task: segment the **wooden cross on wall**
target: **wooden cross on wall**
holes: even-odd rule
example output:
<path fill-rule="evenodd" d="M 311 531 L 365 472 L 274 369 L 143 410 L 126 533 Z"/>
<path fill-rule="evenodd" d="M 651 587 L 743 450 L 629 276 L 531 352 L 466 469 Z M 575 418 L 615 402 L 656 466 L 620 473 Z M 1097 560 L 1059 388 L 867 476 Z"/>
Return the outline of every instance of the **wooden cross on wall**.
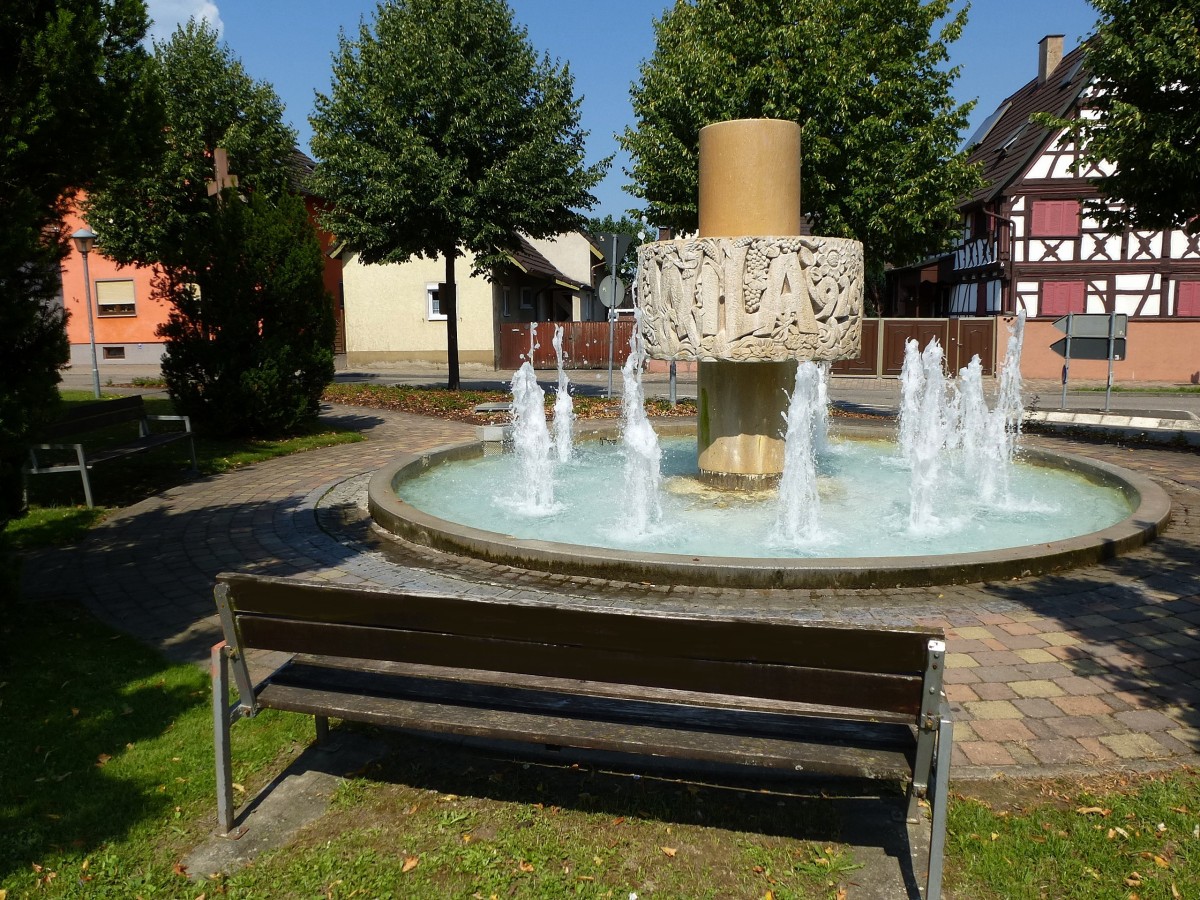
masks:
<path fill-rule="evenodd" d="M 215 179 L 207 182 L 208 196 L 216 196 L 220 203 L 221 193 L 225 188 L 235 188 L 239 185 L 237 175 L 230 173 L 228 166 L 228 154 L 225 148 L 218 147 L 213 150 Z"/>

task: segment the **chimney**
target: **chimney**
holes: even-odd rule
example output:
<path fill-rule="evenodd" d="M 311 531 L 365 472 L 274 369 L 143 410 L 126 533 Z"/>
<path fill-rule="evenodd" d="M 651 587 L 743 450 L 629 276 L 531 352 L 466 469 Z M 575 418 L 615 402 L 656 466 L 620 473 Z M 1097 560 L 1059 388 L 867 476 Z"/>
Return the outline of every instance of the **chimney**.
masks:
<path fill-rule="evenodd" d="M 1043 85 L 1058 67 L 1063 57 L 1063 45 L 1064 35 L 1047 35 L 1039 43 L 1039 61 L 1037 82 L 1039 86 Z"/>

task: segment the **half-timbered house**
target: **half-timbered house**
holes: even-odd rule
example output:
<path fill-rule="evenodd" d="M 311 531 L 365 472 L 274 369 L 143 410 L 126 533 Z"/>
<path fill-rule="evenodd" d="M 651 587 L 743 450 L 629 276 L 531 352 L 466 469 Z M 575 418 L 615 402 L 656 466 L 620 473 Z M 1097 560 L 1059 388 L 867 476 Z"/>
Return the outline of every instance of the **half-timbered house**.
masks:
<path fill-rule="evenodd" d="M 1049 35 L 1039 43 L 1037 76 L 1001 103 L 968 141 L 970 159 L 982 165 L 985 185 L 961 204 L 963 239 L 939 270 L 936 293 L 925 287 L 925 303 L 950 316 L 1005 315 L 1024 310 L 1029 317 L 1057 317 L 1070 313 L 1124 313 L 1134 317 L 1200 317 L 1200 236 L 1177 231 L 1106 231 L 1085 209 L 1084 202 L 1099 197 L 1091 179 L 1104 171 L 1078 165 L 1079 150 L 1058 131 L 1035 122 L 1038 112 L 1067 117 L 1086 114 L 1091 81 L 1084 63 L 1085 43 L 1064 56 L 1062 35 Z"/>

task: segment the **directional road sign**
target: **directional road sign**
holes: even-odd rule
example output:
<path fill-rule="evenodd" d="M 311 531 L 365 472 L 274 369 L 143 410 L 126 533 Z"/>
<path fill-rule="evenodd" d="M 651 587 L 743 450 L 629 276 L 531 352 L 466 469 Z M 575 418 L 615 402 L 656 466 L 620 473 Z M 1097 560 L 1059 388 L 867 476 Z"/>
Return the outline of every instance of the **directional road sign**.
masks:
<path fill-rule="evenodd" d="M 607 232 L 594 235 L 605 255 L 610 272 L 615 273 L 634 239 L 632 235 L 623 233 L 615 233 Z"/>
<path fill-rule="evenodd" d="M 1110 314 L 1074 314 L 1057 319 L 1052 325 L 1061 332 L 1067 333 L 1069 326 L 1071 338 L 1108 338 L 1110 330 Z M 1111 318 L 1114 318 L 1112 334 L 1114 338 L 1126 338 L 1128 316 L 1124 314 L 1114 314 Z M 1076 353 L 1074 344 L 1072 344 L 1072 358 L 1104 359 L 1108 357 L 1086 357 Z"/>
<path fill-rule="evenodd" d="M 1072 337 L 1070 341 L 1070 358 L 1077 360 L 1109 360 L 1109 343 L 1107 334 L 1103 337 Z M 1126 341 L 1124 337 L 1113 339 L 1113 360 L 1123 360 L 1126 356 Z M 1065 357 L 1067 353 L 1067 338 L 1062 338 L 1052 344 L 1051 349 L 1058 354 Z"/>

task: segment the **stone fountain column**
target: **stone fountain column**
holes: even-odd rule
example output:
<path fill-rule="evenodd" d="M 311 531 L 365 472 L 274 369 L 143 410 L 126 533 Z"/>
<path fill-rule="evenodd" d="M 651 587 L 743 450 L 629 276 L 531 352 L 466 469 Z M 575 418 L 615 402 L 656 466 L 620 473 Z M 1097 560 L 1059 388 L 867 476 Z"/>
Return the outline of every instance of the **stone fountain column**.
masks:
<path fill-rule="evenodd" d="M 639 248 L 639 302 L 647 354 L 654 359 L 698 360 L 698 450 L 701 479 L 716 486 L 749 489 L 775 480 L 783 470 L 785 412 L 798 360 L 831 360 L 857 357 L 860 348 L 863 283 L 862 244 L 853 240 L 801 236 L 800 127 L 791 121 L 761 119 L 720 122 L 700 130 L 699 191 L 699 234 L 694 238 L 648 243 Z"/>

